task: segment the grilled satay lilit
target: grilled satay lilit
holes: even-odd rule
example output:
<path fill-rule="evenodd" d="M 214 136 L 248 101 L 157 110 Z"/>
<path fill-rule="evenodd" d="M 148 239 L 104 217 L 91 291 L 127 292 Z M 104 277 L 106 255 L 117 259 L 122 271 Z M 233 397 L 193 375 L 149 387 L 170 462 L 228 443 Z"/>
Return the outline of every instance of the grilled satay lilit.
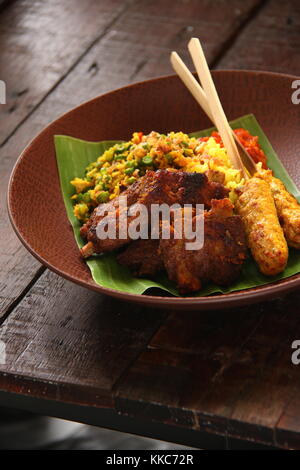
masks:
<path fill-rule="evenodd" d="M 276 208 L 270 186 L 267 182 L 260 178 L 254 176 L 246 182 L 244 186 L 237 191 L 239 195 L 236 205 L 237 212 L 242 218 L 247 236 L 248 244 L 254 258 L 258 265 L 261 272 L 266 275 L 271 276 L 277 275 L 285 269 L 288 258 L 288 246 L 278 219 Z"/>
<path fill-rule="evenodd" d="M 289 246 L 300 249 L 300 205 L 294 196 L 289 193 L 282 182 L 279 178 L 274 177 L 271 170 L 261 170 L 255 175 L 269 183 L 271 189 L 275 204 L 280 223 L 283 229 L 285 237 Z"/>
<path fill-rule="evenodd" d="M 119 200 L 121 196 L 127 196 L 127 206 L 129 207 L 136 203 L 142 204 L 148 208 L 153 204 L 166 204 L 171 205 L 176 203 L 181 205 L 186 204 L 204 204 L 207 209 L 211 206 L 211 199 L 222 199 L 228 195 L 229 190 L 220 183 L 209 181 L 205 174 L 197 173 L 190 173 L 178 171 L 159 170 L 157 171 L 149 171 L 141 178 L 118 197 L 105 204 L 107 213 L 114 217 L 116 209 L 117 215 L 117 233 L 119 230 Z M 81 253 L 84 258 L 90 256 L 94 253 L 102 253 L 114 250 L 122 247 L 130 242 L 130 236 L 122 238 L 118 237 L 114 239 L 107 238 L 103 239 L 98 239 L 96 231 L 97 226 L 106 215 L 99 214 L 99 210 L 104 206 L 101 203 L 94 211 L 87 223 L 83 225 L 80 231 L 82 237 L 87 239 L 88 243 L 82 248 Z M 128 217 L 128 226 L 133 218 L 138 216 Z"/>

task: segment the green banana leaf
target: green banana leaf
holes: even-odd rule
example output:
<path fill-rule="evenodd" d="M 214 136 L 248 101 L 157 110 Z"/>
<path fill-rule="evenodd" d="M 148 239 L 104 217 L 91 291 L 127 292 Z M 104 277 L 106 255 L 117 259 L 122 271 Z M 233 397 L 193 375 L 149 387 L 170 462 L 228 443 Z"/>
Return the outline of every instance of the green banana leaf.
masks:
<path fill-rule="evenodd" d="M 80 224 L 73 214 L 73 207 L 71 199 L 74 189 L 70 182 L 75 176 L 83 176 L 85 168 L 107 149 L 119 141 L 88 142 L 68 136 L 56 135 L 55 140 L 56 155 L 62 192 L 68 218 L 73 228 L 75 238 L 79 247 L 83 247 L 84 243 L 80 236 Z M 135 278 L 128 269 L 118 264 L 114 254 L 107 254 L 93 257 L 87 261 L 92 277 L 97 284 L 112 289 L 135 294 L 142 294 L 150 288 L 158 288 L 164 290 L 166 295 L 170 294 L 180 296 L 175 287 L 168 279 L 166 274 L 160 274 L 155 280 Z M 273 282 L 280 279 L 286 278 L 300 272 L 300 251 L 290 249 L 289 261 L 285 271 L 276 277 L 269 278 L 260 273 L 254 261 L 250 256 L 244 265 L 239 279 L 229 287 L 224 288 L 211 283 L 206 286 L 199 292 L 192 295 L 197 296 L 205 296 L 216 293 L 227 293 L 259 286 Z M 286 171 L 253 114 L 249 114 L 230 122 L 232 128 L 242 127 L 248 130 L 251 134 L 259 137 L 259 142 L 268 158 L 268 165 L 284 183 L 289 191 L 295 195 L 300 203 L 300 194 L 296 186 Z M 191 136 L 200 137 L 209 135 L 214 128 L 191 133 Z"/>

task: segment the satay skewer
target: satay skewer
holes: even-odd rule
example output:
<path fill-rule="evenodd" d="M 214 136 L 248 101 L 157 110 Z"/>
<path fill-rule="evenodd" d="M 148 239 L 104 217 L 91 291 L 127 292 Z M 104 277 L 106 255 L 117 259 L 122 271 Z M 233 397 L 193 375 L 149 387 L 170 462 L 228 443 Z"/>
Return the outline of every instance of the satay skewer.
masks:
<path fill-rule="evenodd" d="M 214 122 L 218 130 L 228 154 L 234 168 L 239 170 L 246 181 L 249 177 L 245 169 L 237 148 L 233 135 L 222 106 L 216 89 L 207 63 L 202 47 L 198 38 L 192 38 L 188 44 L 188 48 L 192 57 L 196 70 L 209 104 L 211 114 Z"/>
<path fill-rule="evenodd" d="M 210 107 L 207 97 L 204 91 L 199 82 L 198 82 L 177 53 L 174 50 L 171 54 L 170 59 L 172 66 L 174 70 L 193 96 L 208 117 L 214 125 L 216 125 Z M 235 141 L 238 152 L 241 160 L 247 171 L 251 176 L 256 173 L 257 169 L 255 163 L 250 155 L 241 143 L 231 127 L 229 126 L 230 131 Z M 248 176 L 246 173 L 246 179 Z"/>

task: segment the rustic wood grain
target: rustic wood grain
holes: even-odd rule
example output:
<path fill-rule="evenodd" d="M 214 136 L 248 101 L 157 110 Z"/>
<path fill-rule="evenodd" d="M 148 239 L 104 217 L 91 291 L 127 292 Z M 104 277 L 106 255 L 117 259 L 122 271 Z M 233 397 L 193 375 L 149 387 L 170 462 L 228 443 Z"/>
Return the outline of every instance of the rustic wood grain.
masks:
<path fill-rule="evenodd" d="M 253 11 L 261 4 L 261 0 L 249 0 L 245 1 L 233 0 L 229 2 L 225 0 L 191 0 L 184 2 L 169 0 L 158 0 L 152 1 L 142 0 L 142 1 L 128 9 L 109 31 L 103 41 L 103 52 L 108 59 L 113 55 L 115 59 L 113 64 L 110 60 L 110 73 L 114 73 L 114 69 L 120 70 L 122 75 L 124 64 L 124 58 L 134 65 L 130 79 L 136 81 L 147 79 L 158 76 L 173 73 L 169 59 L 171 51 L 175 49 L 192 69 L 193 67 L 187 48 L 187 43 L 192 36 L 201 37 L 208 62 L 212 63 L 226 44 Z M 101 75 L 101 62 L 98 69 Z"/>
<path fill-rule="evenodd" d="M 19 0 L 6 7 L 0 17 L 0 78 L 7 83 L 7 104 L 0 107 L 0 118 L 2 122 L 0 133 L 0 145 L 42 100 L 70 71 L 87 50 L 105 34 L 105 37 L 95 59 L 88 64 L 88 77 L 95 77 L 101 69 L 99 81 L 103 79 L 110 89 L 121 83 L 170 72 L 169 54 L 173 47 L 183 51 L 186 56 L 186 44 L 191 35 L 200 35 L 205 42 L 208 58 L 212 60 L 229 37 L 241 24 L 254 7 L 260 4 L 260 0 L 248 0 L 242 3 L 237 0 L 229 3 L 224 0 L 214 2 L 206 0 L 184 2 L 167 0 L 150 2 L 133 0 L 124 1 L 118 0 L 84 1 L 76 0 L 72 2 Z M 79 90 L 82 86 L 79 78 L 77 92 L 74 96 L 76 104 L 87 96 Z M 101 87 L 97 86 L 96 93 L 102 93 Z M 213 31 L 218 30 L 218 35 Z"/>
<path fill-rule="evenodd" d="M 8 376 L 14 381 L 20 377 L 23 384 L 21 389 L 24 394 L 63 400 L 67 402 L 112 407 L 113 401 L 111 390 L 116 381 L 147 343 L 164 318 L 165 313 L 123 303 L 91 292 L 66 281 L 47 270 L 19 304 L 0 328 L 0 339 L 6 344 L 6 363 L 1 365 L 0 386 L 2 390 Z"/>
<path fill-rule="evenodd" d="M 0 188 L 0 213 L 2 222 L 0 232 L 2 242 L 0 252 L 4 261 L 0 276 L 0 319 L 9 312 L 23 291 L 36 275 L 39 265 L 20 244 L 10 227 L 6 213 L 5 195 L 9 174 L 18 155 L 29 141 L 48 123 L 64 112 L 84 101 L 112 89 L 123 86 L 141 77 L 141 62 L 152 60 L 159 54 L 167 72 L 173 73 L 169 62 L 169 54 L 173 47 L 186 49 L 186 44 L 193 33 L 201 34 L 207 29 L 218 28 L 222 29 L 223 35 L 209 33 L 208 52 L 211 61 L 235 29 L 239 27 L 245 16 L 259 3 L 255 0 L 248 0 L 242 4 L 236 0 L 232 9 L 225 0 L 217 0 L 222 8 L 222 14 L 217 11 L 214 3 L 207 0 L 185 2 L 166 0 L 156 2 L 131 2 L 130 11 L 125 10 L 100 40 L 95 43 L 79 62 L 30 116 L 0 150 L 0 172 L 3 179 Z M 28 42 L 33 34 L 29 26 L 35 28 L 34 19 L 45 9 L 50 8 L 48 2 L 34 3 L 29 11 Z M 25 57 L 28 62 L 26 66 L 35 70 L 35 75 L 40 81 L 46 59 L 39 66 L 37 62 L 41 49 Z M 59 9 L 55 10 L 56 2 L 50 2 L 53 7 L 53 12 L 49 19 L 48 33 L 56 27 L 54 11 L 68 13 L 68 7 L 60 4 Z M 109 9 L 106 2 L 93 2 L 99 6 L 87 7 L 86 15 L 96 15 L 98 8 Z M 55 40 L 55 51 L 59 51 L 67 34 L 77 34 L 69 29 Z M 55 52 L 51 51 L 54 66 L 63 74 L 66 70 L 62 65 L 60 59 L 55 58 Z M 15 41 L 13 25 L 7 31 L 7 42 Z M 83 16 L 82 23 L 80 13 L 76 21 L 84 25 L 91 18 Z M 21 84 L 20 74 L 28 77 L 19 64 L 17 78 Z M 188 27 L 191 21 L 197 29 L 189 32 Z M 19 15 L 22 19 L 22 7 L 27 3 L 20 2 Z M 50 40 L 46 33 L 41 33 L 46 44 Z M 24 93 L 20 98 L 29 100 L 29 93 Z M 79 40 L 76 51 L 77 57 L 81 52 Z M 227 27 L 223 26 L 223 15 L 226 15 Z M 162 31 L 164 31 L 162 45 L 160 40 Z M 160 74 L 162 70 L 158 68 L 156 74 Z M 212 27 L 206 29 L 206 22 Z M 32 92 L 36 89 L 33 81 Z M 5 10 L 3 14 L 8 14 L 10 10 Z M 73 62 L 76 54 L 72 52 Z M 65 16 L 61 14 L 62 18 L 65 22 Z M 145 28 L 148 32 L 145 38 Z M 186 31 L 182 36 L 181 31 Z"/>
<path fill-rule="evenodd" d="M 287 0 L 283 2 L 276 0 L 269 0 L 264 6 L 257 16 L 240 34 L 233 45 L 218 63 L 217 68 L 229 68 L 265 70 L 285 73 L 299 75 L 300 49 L 299 33 L 300 29 L 300 4 L 298 0 Z"/>
<path fill-rule="evenodd" d="M 85 2 L 76 1 L 72 4 L 58 1 L 50 2 L 22 0 L 9 5 L 0 15 L 0 41 L 2 46 L 0 52 L 0 79 L 5 80 L 7 85 L 7 105 L 0 105 L 0 143 L 6 140 L 9 135 L 45 96 L 63 77 L 86 51 L 112 24 L 129 3 L 118 0 L 96 2 L 92 0 Z M 64 90 L 65 100 L 63 106 L 59 101 L 53 108 L 50 102 L 48 112 L 44 111 L 38 114 L 34 113 L 35 120 L 27 122 L 25 128 L 21 126 L 22 132 L 17 131 L 5 145 L 0 146 L 0 168 L 1 178 L 0 215 L 1 219 L 0 234 L 1 243 L 0 248 L 1 269 L 0 278 L 0 320 L 10 311 L 18 300 L 43 269 L 40 265 L 22 246 L 13 232 L 8 219 L 6 205 L 6 193 L 9 176 L 18 155 L 26 145 L 42 127 L 68 108 L 67 104 L 71 95 L 76 95 L 76 84 L 70 92 Z M 86 99 L 91 95 L 86 94 Z"/>
<path fill-rule="evenodd" d="M 76 62 L 97 39 L 101 37 L 118 16 L 126 9 L 128 2 L 119 0 L 84 1 L 76 0 L 70 2 L 33 0 L 19 0 L 6 7 L 0 17 L 0 78 L 7 83 L 7 104 L 0 107 L 0 145 L 26 117 L 29 113 L 44 97 L 68 72 Z"/>
<path fill-rule="evenodd" d="M 286 408 L 283 412 L 277 424 L 275 434 L 276 443 L 281 446 L 285 448 L 292 449 L 300 449 L 300 424 L 299 411 L 300 407 L 299 386 L 296 388 L 295 386 L 295 391 L 289 403 Z M 295 370 L 300 367 L 300 366 L 294 365 Z"/>
<path fill-rule="evenodd" d="M 291 362 L 291 343 L 300 335 L 300 322 L 297 308 L 300 297 L 299 293 L 285 298 L 251 307 L 222 312 L 192 313 L 188 315 L 172 314 L 155 335 L 147 348 L 133 365 L 116 390 L 116 404 L 119 411 L 143 418 L 156 420 L 242 439 L 273 445 L 283 446 L 283 440 L 274 439 L 276 426 L 279 419 L 299 384 L 299 374 L 297 369 Z M 292 413 L 287 412 L 280 425 L 287 428 L 292 415 L 294 429 L 299 432 L 300 414 L 299 407 L 293 403 Z"/>

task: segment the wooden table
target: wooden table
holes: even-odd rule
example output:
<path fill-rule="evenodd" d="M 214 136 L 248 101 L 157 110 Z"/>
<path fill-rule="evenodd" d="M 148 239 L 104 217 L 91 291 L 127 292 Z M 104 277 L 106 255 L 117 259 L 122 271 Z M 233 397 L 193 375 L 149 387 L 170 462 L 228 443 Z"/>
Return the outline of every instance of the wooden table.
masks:
<path fill-rule="evenodd" d="M 117 301 L 74 285 L 46 270 L 23 248 L 10 227 L 6 212 L 5 196 L 9 175 L 17 156 L 32 137 L 57 116 L 83 101 L 114 88 L 155 76 L 171 73 L 168 54 L 174 48 L 189 62 L 186 46 L 191 35 L 202 38 L 211 68 L 241 68 L 269 70 L 299 74 L 300 6 L 298 0 L 231 0 L 131 0 L 18 1 L 3 1 L 0 7 L 0 78 L 7 82 L 7 104 L 0 106 L 1 126 L 0 131 L 1 215 L 0 340 L 6 344 L 7 362 L 0 366 L 0 405 L 7 406 L 150 436 L 202 448 L 300 448 L 300 366 L 291 364 L 292 341 L 300 338 L 299 292 L 265 303 L 234 310 L 211 312 L 180 313 L 147 309 Z"/>

